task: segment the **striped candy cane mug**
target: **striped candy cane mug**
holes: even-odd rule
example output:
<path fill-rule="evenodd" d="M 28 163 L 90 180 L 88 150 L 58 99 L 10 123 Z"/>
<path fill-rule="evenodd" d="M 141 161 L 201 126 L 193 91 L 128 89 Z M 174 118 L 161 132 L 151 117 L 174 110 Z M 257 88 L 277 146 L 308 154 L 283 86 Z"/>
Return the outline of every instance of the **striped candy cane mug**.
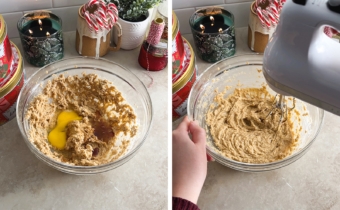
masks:
<path fill-rule="evenodd" d="M 263 53 L 268 42 L 275 30 L 277 25 L 282 7 L 286 0 L 256 0 L 251 4 L 250 11 L 248 30 L 248 45 L 251 50 L 259 53 Z"/>
<path fill-rule="evenodd" d="M 119 51 L 121 43 L 122 29 L 121 25 L 117 22 L 118 18 L 118 11 L 116 5 L 112 3 L 107 4 L 101 0 L 91 0 L 86 4 L 79 8 L 78 15 L 76 35 L 76 49 L 79 54 L 85 56 L 100 57 L 105 55 L 110 51 Z M 111 29 L 116 28 L 118 40 L 115 47 L 111 45 Z"/>

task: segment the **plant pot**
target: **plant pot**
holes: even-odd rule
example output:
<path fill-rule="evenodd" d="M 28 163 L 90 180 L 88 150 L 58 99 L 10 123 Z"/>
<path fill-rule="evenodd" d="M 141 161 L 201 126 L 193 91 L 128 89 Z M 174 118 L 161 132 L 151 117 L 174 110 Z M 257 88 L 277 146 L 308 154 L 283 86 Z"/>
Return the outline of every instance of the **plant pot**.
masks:
<path fill-rule="evenodd" d="M 261 22 L 258 17 L 254 10 L 254 6 L 255 2 L 253 2 L 250 7 L 249 23 L 248 28 L 248 45 L 251 50 L 259 53 L 263 53 L 266 47 L 269 40 L 274 32 L 276 28 L 276 27 L 271 26 L 270 28 L 264 27 L 262 26 Z"/>
<path fill-rule="evenodd" d="M 150 16 L 148 11 L 147 17 L 145 20 L 138 22 L 132 22 L 124 20 L 120 18 L 118 19 L 118 23 L 121 25 L 122 29 L 122 35 L 121 48 L 127 50 L 131 50 L 136 48 L 141 45 L 145 37 L 146 32 L 150 23 Z M 114 36 L 114 42 L 117 43 L 118 39 L 118 37 Z"/>
<path fill-rule="evenodd" d="M 118 22 L 112 27 L 116 29 L 117 36 L 116 46 L 111 46 L 111 30 L 104 29 L 104 30 L 96 32 L 95 31 L 91 31 L 85 19 L 81 13 L 82 5 L 79 9 L 78 14 L 77 26 L 76 35 L 76 49 L 79 54 L 84 56 L 99 57 L 106 55 L 110 51 L 118 51 L 120 48 L 122 33 L 122 28 Z"/>

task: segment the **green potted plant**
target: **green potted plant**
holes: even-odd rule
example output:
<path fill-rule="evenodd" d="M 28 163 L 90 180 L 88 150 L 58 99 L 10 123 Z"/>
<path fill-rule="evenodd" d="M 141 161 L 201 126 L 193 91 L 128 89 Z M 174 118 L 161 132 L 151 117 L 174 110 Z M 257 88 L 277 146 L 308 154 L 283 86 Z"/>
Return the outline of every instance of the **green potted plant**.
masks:
<path fill-rule="evenodd" d="M 121 48 L 128 50 L 136 48 L 142 44 L 147 29 L 150 22 L 151 15 L 150 10 L 158 4 L 164 1 L 162 0 L 106 0 L 106 3 L 110 1 L 116 5 L 117 5 L 119 16 L 118 22 L 122 25 L 122 35 Z"/>

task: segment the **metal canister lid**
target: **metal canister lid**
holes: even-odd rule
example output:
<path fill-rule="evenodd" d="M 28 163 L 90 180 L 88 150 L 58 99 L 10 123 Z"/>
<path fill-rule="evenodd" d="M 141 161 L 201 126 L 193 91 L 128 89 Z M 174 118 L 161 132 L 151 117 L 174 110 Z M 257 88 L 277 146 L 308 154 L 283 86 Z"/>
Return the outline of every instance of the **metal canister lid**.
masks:
<path fill-rule="evenodd" d="M 16 51 L 17 51 L 19 56 L 19 60 L 17 68 L 13 76 L 5 85 L 0 88 L 0 98 L 4 97 L 6 95 L 16 86 L 20 79 L 23 73 L 23 64 L 22 57 L 19 50 L 15 44 L 11 42 L 11 45 L 15 47 Z"/>
<path fill-rule="evenodd" d="M 195 55 L 192 47 L 188 41 L 183 37 L 182 37 L 184 42 L 186 42 L 190 48 L 191 56 L 189 66 L 188 66 L 186 71 L 183 74 L 172 86 L 172 91 L 173 95 L 175 93 L 183 87 L 190 79 L 195 69 Z"/>
<path fill-rule="evenodd" d="M 6 29 L 6 25 L 2 15 L 0 15 L 0 43 L 2 43 L 5 38 L 7 33 Z"/>
<path fill-rule="evenodd" d="M 179 30 L 179 25 L 177 17 L 174 11 L 172 13 L 172 39 L 173 41 L 176 37 Z"/>

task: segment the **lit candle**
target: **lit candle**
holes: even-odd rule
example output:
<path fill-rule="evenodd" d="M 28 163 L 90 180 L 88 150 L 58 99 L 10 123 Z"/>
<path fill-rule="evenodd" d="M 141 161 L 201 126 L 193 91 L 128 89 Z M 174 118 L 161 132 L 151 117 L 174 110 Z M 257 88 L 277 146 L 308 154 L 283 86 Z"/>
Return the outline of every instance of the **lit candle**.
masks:
<path fill-rule="evenodd" d="M 205 26 L 201 24 L 200 25 L 201 30 L 202 28 L 202 33 L 204 33 Z"/>
<path fill-rule="evenodd" d="M 225 23 L 224 18 L 222 15 L 218 14 L 214 15 L 212 15 L 201 18 L 201 21 L 198 22 L 196 26 L 193 26 L 198 30 L 202 29 L 203 30 L 202 33 L 218 33 L 221 31 L 218 29 L 222 29 L 222 31 L 230 27 Z"/>
<path fill-rule="evenodd" d="M 42 23 L 40 19 L 38 21 L 40 29 L 41 32 L 42 30 Z"/>
<path fill-rule="evenodd" d="M 210 19 L 212 23 L 211 22 L 211 26 L 214 26 L 214 17 L 212 16 L 210 16 Z"/>
<path fill-rule="evenodd" d="M 45 37 L 50 35 L 56 32 L 57 30 L 52 27 L 52 22 L 49 18 L 45 18 L 41 19 L 40 18 L 28 22 L 22 30 L 25 35 L 36 37 Z"/>
<path fill-rule="evenodd" d="M 223 31 L 221 27 L 219 30 L 219 34 L 220 33 Z"/>

